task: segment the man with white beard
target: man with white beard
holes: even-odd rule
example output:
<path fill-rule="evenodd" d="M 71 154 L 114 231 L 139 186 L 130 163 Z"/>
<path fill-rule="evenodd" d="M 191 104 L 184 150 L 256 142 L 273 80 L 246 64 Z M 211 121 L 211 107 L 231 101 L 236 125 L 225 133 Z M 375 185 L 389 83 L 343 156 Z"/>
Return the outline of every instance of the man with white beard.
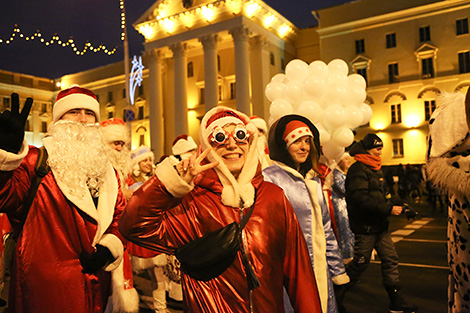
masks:
<path fill-rule="evenodd" d="M 20 114 L 18 94 L 12 94 L 11 112 L 7 110 L 0 114 L 0 211 L 7 214 L 18 236 L 10 286 L 9 306 L 12 312 L 81 312 L 104 312 L 110 291 L 111 271 L 118 267 L 122 259 L 123 245 L 117 227 L 119 218 L 125 205 L 125 199 L 119 187 L 115 171 L 108 160 L 99 123 L 99 104 L 94 94 L 89 90 L 75 86 L 58 93 L 53 109 L 53 121 L 43 142 L 48 155 L 48 163 L 51 169 L 41 181 L 28 212 L 24 212 L 22 206 L 30 191 L 31 184 L 37 174 L 35 168 L 38 156 L 38 148 L 28 145 L 24 139 L 24 126 L 33 102 L 31 98 L 27 99 Z"/>

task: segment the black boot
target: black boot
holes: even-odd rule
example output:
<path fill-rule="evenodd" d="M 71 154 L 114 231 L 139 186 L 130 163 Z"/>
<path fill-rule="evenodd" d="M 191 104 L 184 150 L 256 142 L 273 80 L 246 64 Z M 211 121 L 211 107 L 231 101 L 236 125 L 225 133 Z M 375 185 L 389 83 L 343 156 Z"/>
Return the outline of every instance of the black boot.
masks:
<path fill-rule="evenodd" d="M 337 304 L 338 312 L 339 313 L 347 313 L 347 311 L 343 303 L 344 298 L 345 294 L 350 288 L 353 285 L 350 283 L 346 283 L 348 284 L 339 285 L 335 285 L 334 283 L 334 291 Z"/>
<path fill-rule="evenodd" d="M 390 301 L 389 312 L 392 313 L 413 313 L 417 311 L 419 307 L 407 303 L 400 291 L 401 288 L 398 286 L 386 286 L 386 289 L 389 296 Z"/>

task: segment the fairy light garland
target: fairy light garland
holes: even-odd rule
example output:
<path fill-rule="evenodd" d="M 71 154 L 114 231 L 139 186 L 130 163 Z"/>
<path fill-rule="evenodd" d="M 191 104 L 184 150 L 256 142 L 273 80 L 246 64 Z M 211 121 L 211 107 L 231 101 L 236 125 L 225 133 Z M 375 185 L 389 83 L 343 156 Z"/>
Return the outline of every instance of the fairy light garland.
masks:
<path fill-rule="evenodd" d="M 8 45 L 12 43 L 15 39 L 22 39 L 28 41 L 38 40 L 46 46 L 50 46 L 55 44 L 64 47 L 64 48 L 69 47 L 74 51 L 76 55 L 80 55 L 81 56 L 88 52 L 93 52 L 95 53 L 102 52 L 109 55 L 115 54 L 116 50 L 116 46 L 112 49 L 107 48 L 105 45 L 101 44 L 96 46 L 89 42 L 86 42 L 81 49 L 78 47 L 73 38 L 70 38 L 66 40 L 62 40 L 57 34 L 53 35 L 49 40 L 45 39 L 38 29 L 34 34 L 28 36 L 21 31 L 19 27 L 16 24 L 12 33 L 8 39 L 0 39 L 0 45 Z M 125 41 L 125 34 L 126 20 L 124 8 L 124 1 L 120 0 L 121 18 L 121 41 Z"/>

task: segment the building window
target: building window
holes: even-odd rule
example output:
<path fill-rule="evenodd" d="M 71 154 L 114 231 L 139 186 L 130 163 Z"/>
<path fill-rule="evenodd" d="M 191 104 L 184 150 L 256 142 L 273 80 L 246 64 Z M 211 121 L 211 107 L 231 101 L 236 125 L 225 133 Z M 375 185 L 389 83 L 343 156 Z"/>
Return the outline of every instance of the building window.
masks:
<path fill-rule="evenodd" d="M 3 100 L 3 108 L 6 109 L 10 109 L 10 98 L 6 97 L 4 97 Z"/>
<path fill-rule="evenodd" d="M 395 105 L 391 105 L 391 123 L 394 124 L 400 123 L 402 122 L 401 111 L 401 104 L 393 104 Z"/>
<path fill-rule="evenodd" d="M 199 104 L 203 104 L 205 103 L 205 99 L 204 94 L 205 96 L 204 90 L 205 92 L 204 88 L 200 88 L 199 93 Z"/>
<path fill-rule="evenodd" d="M 42 113 L 46 113 L 47 111 L 47 103 L 42 103 L 41 106 L 41 111 Z"/>
<path fill-rule="evenodd" d="M 138 94 L 139 96 L 143 96 L 144 94 L 144 87 L 142 83 L 138 88 Z"/>
<path fill-rule="evenodd" d="M 468 22 L 468 18 L 464 18 L 466 19 L 461 19 L 456 21 L 456 35 L 468 34 L 469 33 Z"/>
<path fill-rule="evenodd" d="M 434 77 L 433 58 L 425 58 L 421 60 L 422 70 L 422 78 L 425 79 L 432 78 Z"/>
<path fill-rule="evenodd" d="M 123 121 L 126 122 L 126 109 L 124 109 L 123 112 Z"/>
<path fill-rule="evenodd" d="M 145 135 L 143 134 L 142 133 L 139 137 L 139 146 L 145 145 Z"/>
<path fill-rule="evenodd" d="M 126 88 L 122 89 L 122 98 L 125 99 L 126 97 L 126 89 L 124 89 Z"/>
<path fill-rule="evenodd" d="M 187 65 L 187 75 L 188 79 L 189 77 L 193 77 L 194 76 L 193 67 L 193 62 L 189 62 Z"/>
<path fill-rule="evenodd" d="M 114 118 L 113 117 L 114 113 L 112 112 L 114 111 L 108 111 L 108 119 Z"/>
<path fill-rule="evenodd" d="M 236 84 L 237 83 L 234 82 L 230 83 L 230 99 L 236 99 Z"/>
<path fill-rule="evenodd" d="M 275 64 L 275 57 L 273 52 L 270 52 L 270 64 L 274 66 Z"/>
<path fill-rule="evenodd" d="M 430 33 L 430 26 L 427 26 L 419 28 L 419 38 L 420 42 L 426 42 L 431 40 Z"/>
<path fill-rule="evenodd" d="M 463 52 L 458 54 L 459 69 L 459 73 L 470 73 L 470 53 L 468 50 L 467 52 Z"/>
<path fill-rule="evenodd" d="M 283 57 L 282 56 L 280 62 L 281 66 L 281 70 L 284 71 L 285 71 L 285 62 Z"/>
<path fill-rule="evenodd" d="M 399 76 L 398 67 L 398 63 L 393 63 L 388 65 L 389 79 L 389 83 L 394 83 L 399 82 Z"/>
<path fill-rule="evenodd" d="M 367 83 L 367 68 L 358 68 L 357 70 L 357 74 L 359 74 L 359 75 L 363 76 Z"/>
<path fill-rule="evenodd" d="M 217 68 L 219 73 L 221 70 L 221 64 L 220 57 L 221 56 L 217 55 Z"/>
<path fill-rule="evenodd" d="M 355 46 L 356 54 L 364 53 L 365 51 L 365 46 L 364 39 L 359 39 L 361 40 L 356 40 L 355 42 Z"/>
<path fill-rule="evenodd" d="M 138 108 L 138 119 L 140 120 L 144 119 L 144 108 L 145 107 L 141 106 L 139 107 Z"/>
<path fill-rule="evenodd" d="M 386 48 L 391 48 L 396 47 L 396 34 L 394 33 L 390 34 L 387 34 L 386 37 Z"/>
<path fill-rule="evenodd" d="M 110 91 L 108 93 L 108 102 L 112 102 L 113 100 L 113 93 L 114 92 Z"/>
<path fill-rule="evenodd" d="M 425 120 L 428 121 L 429 121 L 432 115 L 432 114 L 436 108 L 436 104 L 435 100 L 426 100 L 424 101 L 425 115 Z"/>
<path fill-rule="evenodd" d="M 218 87 L 218 101 L 222 101 L 222 87 L 220 84 Z"/>
<path fill-rule="evenodd" d="M 41 132 L 46 133 L 47 131 L 47 122 L 43 121 L 41 123 Z"/>
<path fill-rule="evenodd" d="M 403 140 L 404 139 L 394 139 L 392 140 L 393 146 L 393 157 L 397 158 L 401 158 L 404 157 Z"/>
<path fill-rule="evenodd" d="M 30 120 L 28 119 L 25 124 L 25 131 L 31 131 L 30 126 Z"/>

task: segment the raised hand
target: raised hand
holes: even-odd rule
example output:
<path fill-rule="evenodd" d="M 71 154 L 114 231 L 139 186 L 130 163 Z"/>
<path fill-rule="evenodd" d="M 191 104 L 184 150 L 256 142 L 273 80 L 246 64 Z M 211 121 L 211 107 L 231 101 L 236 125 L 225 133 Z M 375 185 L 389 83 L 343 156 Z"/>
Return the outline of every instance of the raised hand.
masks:
<path fill-rule="evenodd" d="M 33 100 L 32 98 L 27 98 L 20 114 L 19 111 L 19 97 L 17 93 L 11 93 L 11 111 L 6 110 L 0 114 L 0 149 L 17 154 L 21 148 L 24 138 L 25 124 L 32 106 Z"/>
<path fill-rule="evenodd" d="M 219 163 L 218 161 L 202 165 L 200 164 L 205 158 L 212 148 L 210 147 L 202 152 L 197 158 L 192 157 L 188 159 L 183 160 L 176 165 L 176 169 L 183 180 L 184 180 L 189 184 L 193 180 L 195 176 L 202 172 L 210 169 L 217 166 Z"/>

